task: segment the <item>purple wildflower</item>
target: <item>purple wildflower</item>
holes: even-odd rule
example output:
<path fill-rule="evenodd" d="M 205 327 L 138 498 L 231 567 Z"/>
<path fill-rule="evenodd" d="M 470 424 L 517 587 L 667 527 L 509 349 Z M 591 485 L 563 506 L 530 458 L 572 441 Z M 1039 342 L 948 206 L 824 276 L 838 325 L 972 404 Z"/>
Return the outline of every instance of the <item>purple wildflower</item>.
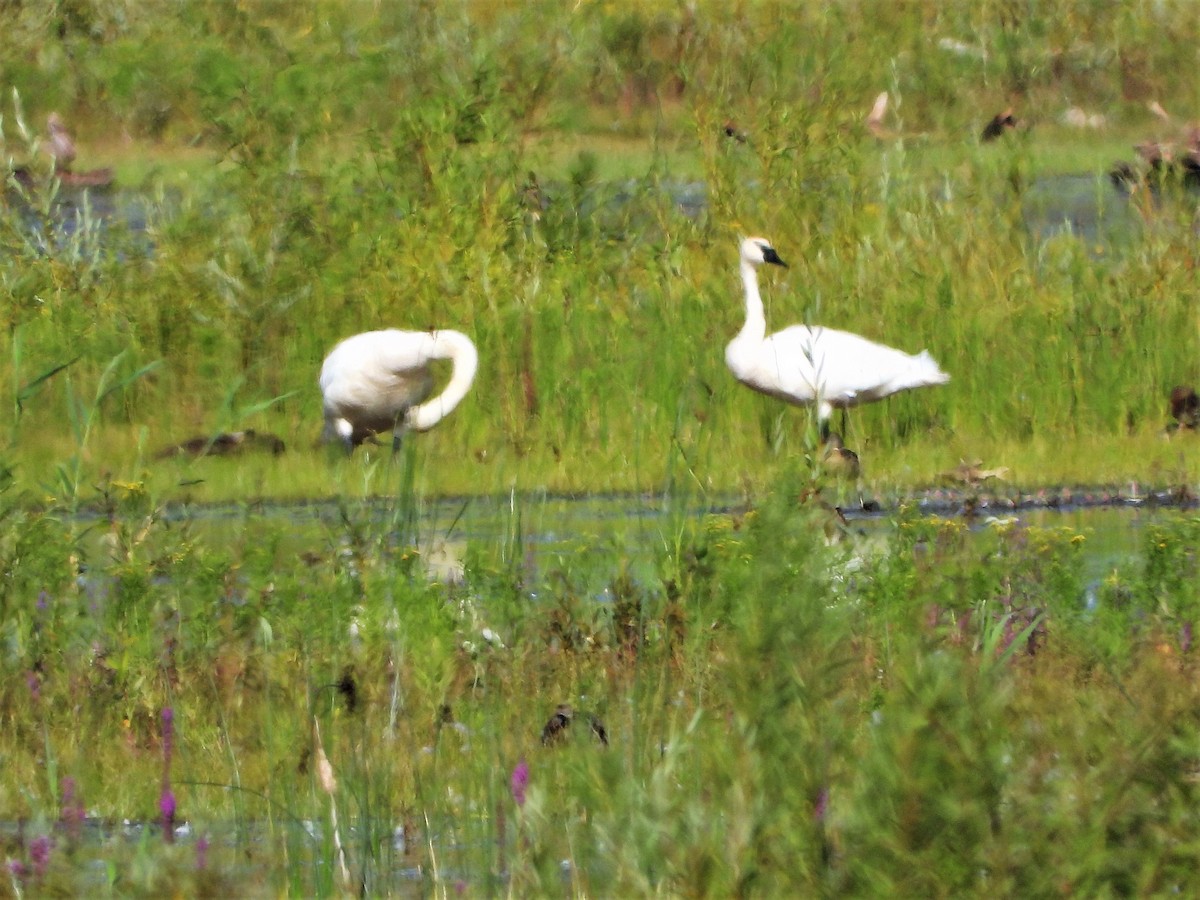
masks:
<path fill-rule="evenodd" d="M 12 876 L 20 881 L 24 881 L 28 874 L 25 864 L 18 860 L 10 860 L 8 864 L 8 868 Z"/>
<path fill-rule="evenodd" d="M 164 833 L 164 839 L 166 843 L 173 843 L 176 811 L 176 801 L 173 793 L 169 786 L 165 785 L 160 795 L 159 807 Z"/>
<path fill-rule="evenodd" d="M 207 835 L 201 835 L 196 842 L 196 866 L 197 870 L 202 871 L 206 869 L 207 865 L 207 858 L 210 842 Z"/>
<path fill-rule="evenodd" d="M 70 776 L 65 776 L 61 782 L 62 796 L 60 806 L 60 824 L 70 840 L 77 841 L 81 836 L 83 822 L 85 814 L 82 804 L 76 801 L 76 787 L 75 780 Z"/>
<path fill-rule="evenodd" d="M 163 828 L 165 843 L 173 843 L 176 811 L 176 800 L 171 788 L 170 769 L 173 750 L 174 728 L 173 708 L 164 706 L 161 714 L 163 749 L 163 774 L 159 805 Z"/>
<path fill-rule="evenodd" d="M 522 757 L 513 770 L 510 781 L 513 798 L 518 807 L 523 807 L 526 801 L 526 792 L 529 782 L 529 766 Z"/>
<path fill-rule="evenodd" d="M 39 593 L 36 605 L 37 612 L 44 612 L 49 608 L 50 602 L 50 597 L 47 591 L 43 590 Z"/>
<path fill-rule="evenodd" d="M 53 842 L 49 836 L 43 835 L 31 840 L 29 847 L 29 855 L 36 877 L 42 877 L 45 873 L 49 863 Z"/>
<path fill-rule="evenodd" d="M 1191 645 L 1193 638 L 1193 624 L 1189 621 L 1184 623 L 1180 631 L 1180 648 L 1182 653 L 1187 653 Z"/>
<path fill-rule="evenodd" d="M 820 823 L 824 821 L 827 811 L 829 799 L 829 788 L 826 786 L 820 790 L 814 803 L 813 818 L 815 822 Z"/>
<path fill-rule="evenodd" d="M 170 707 L 164 707 L 161 714 L 162 722 L 162 734 L 164 758 L 165 765 L 169 767 L 173 749 L 173 709 Z"/>

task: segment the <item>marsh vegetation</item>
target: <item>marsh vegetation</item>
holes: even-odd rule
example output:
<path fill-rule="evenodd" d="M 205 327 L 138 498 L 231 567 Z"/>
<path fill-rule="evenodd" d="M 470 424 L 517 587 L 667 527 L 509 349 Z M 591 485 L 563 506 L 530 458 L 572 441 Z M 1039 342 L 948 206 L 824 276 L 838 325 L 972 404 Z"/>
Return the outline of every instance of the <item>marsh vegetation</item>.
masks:
<path fill-rule="evenodd" d="M 836 516 L 838 498 L 924 487 L 949 470 L 1000 472 L 1020 487 L 1134 482 L 1186 490 L 1198 474 L 1189 428 L 1164 437 L 1172 388 L 1199 382 L 1195 195 L 1177 183 L 1114 186 L 1108 170 L 1170 127 L 1146 105 L 1200 115 L 1200 11 L 1193 4 L 975 3 L 183 3 L 133 10 L 121 0 L 12 5 L 0 59 L 0 132 L 9 173 L 0 210 L 0 359 L 4 360 L 0 498 L 0 850 L 9 864 L 0 891 L 32 896 L 67 893 L 600 895 L 1192 893 L 1196 888 L 1196 518 L 1187 512 L 1146 516 L 1135 550 L 1091 572 L 1087 528 L 923 517 L 903 506 L 866 536 Z M 770 322 L 817 321 L 911 351 L 927 348 L 952 381 L 854 410 L 845 439 L 862 460 L 858 489 L 826 472 L 810 415 L 740 388 L 722 359 L 743 318 L 737 241 L 767 234 L 791 266 L 762 283 Z M 440 428 L 391 452 L 368 444 L 349 457 L 321 449 L 320 361 L 346 335 L 385 327 L 462 330 L 480 351 L 475 388 Z M 659 515 L 565 535 L 542 497 L 555 491 L 652 495 Z M 492 529 L 467 536 L 461 577 L 431 581 L 427 562 L 470 521 L 471 498 L 508 498 Z M 56 181 L 44 124 L 55 111 L 73 130 L 77 170 L 114 170 L 103 192 Z M 237 434 L 263 436 L 268 453 L 179 451 Z M 430 524 L 429 503 L 462 496 L 464 518 Z M 303 528 L 271 502 L 327 502 Z M 577 711 L 560 741 L 540 738 L 561 703 Z M 890 96 L 881 123 L 865 121 L 881 90 Z M 980 137 L 1010 107 L 1018 126 Z M 563 542 L 534 552 L 532 536 L 552 532 Z M 214 501 L 237 514 L 205 518 Z"/>

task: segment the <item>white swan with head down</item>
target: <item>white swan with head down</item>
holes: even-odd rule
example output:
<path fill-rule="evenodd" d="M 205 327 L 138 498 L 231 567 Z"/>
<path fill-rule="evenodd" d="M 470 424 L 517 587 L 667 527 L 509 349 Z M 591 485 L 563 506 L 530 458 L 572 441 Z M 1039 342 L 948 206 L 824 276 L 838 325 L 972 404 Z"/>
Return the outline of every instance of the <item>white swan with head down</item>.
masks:
<path fill-rule="evenodd" d="M 742 241 L 740 269 L 745 291 L 746 321 L 738 335 L 726 346 L 726 363 L 736 379 L 750 388 L 792 404 L 816 406 L 823 432 L 834 408 L 844 409 L 881 399 L 904 390 L 949 382 L 949 378 L 925 350 L 915 356 L 868 340 L 855 334 L 818 326 L 794 325 L 767 336 L 765 316 L 756 271 L 763 262 L 787 267 L 768 241 L 753 236 Z"/>
<path fill-rule="evenodd" d="M 475 345 L 466 335 L 454 330 L 410 331 L 391 329 L 359 333 L 340 342 L 323 361 L 319 382 L 323 397 L 326 439 L 339 438 L 349 450 L 376 434 L 393 431 L 393 450 L 397 449 L 406 430 L 427 431 L 452 412 L 469 391 L 479 365 Z M 432 361 L 449 360 L 454 368 L 443 392 L 429 400 L 433 387 Z"/>

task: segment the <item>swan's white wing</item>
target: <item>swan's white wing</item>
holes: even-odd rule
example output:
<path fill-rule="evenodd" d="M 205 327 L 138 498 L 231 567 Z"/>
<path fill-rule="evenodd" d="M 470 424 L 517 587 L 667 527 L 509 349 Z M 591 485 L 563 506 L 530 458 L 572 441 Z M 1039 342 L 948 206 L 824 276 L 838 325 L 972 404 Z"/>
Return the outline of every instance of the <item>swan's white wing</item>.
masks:
<path fill-rule="evenodd" d="M 818 398 L 835 407 L 851 406 L 881 398 L 905 389 L 944 382 L 948 379 L 926 353 L 912 355 L 851 333 L 828 328 L 797 325 L 769 336 L 763 345 L 763 357 L 760 363 L 760 377 L 774 381 L 773 393 L 793 402 L 808 403 Z"/>

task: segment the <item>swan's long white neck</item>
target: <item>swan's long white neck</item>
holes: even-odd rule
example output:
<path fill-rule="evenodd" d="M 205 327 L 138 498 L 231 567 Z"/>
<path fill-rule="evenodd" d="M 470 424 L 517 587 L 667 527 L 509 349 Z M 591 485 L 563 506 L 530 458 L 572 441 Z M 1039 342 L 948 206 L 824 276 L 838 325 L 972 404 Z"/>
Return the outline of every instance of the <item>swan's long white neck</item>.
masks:
<path fill-rule="evenodd" d="M 765 316 L 755 266 L 743 257 L 740 264 L 740 270 L 745 292 L 746 320 L 743 327 L 735 340 L 739 342 L 760 342 L 765 339 L 766 331 Z"/>
<path fill-rule="evenodd" d="M 478 366 L 478 354 L 472 341 L 463 333 L 451 330 L 438 330 L 425 335 L 428 342 L 423 354 L 427 359 L 443 359 L 453 361 L 452 377 L 441 394 L 422 404 L 409 409 L 405 417 L 405 426 L 417 431 L 425 431 L 431 429 L 442 419 L 451 413 L 467 394 L 475 376 Z"/>

